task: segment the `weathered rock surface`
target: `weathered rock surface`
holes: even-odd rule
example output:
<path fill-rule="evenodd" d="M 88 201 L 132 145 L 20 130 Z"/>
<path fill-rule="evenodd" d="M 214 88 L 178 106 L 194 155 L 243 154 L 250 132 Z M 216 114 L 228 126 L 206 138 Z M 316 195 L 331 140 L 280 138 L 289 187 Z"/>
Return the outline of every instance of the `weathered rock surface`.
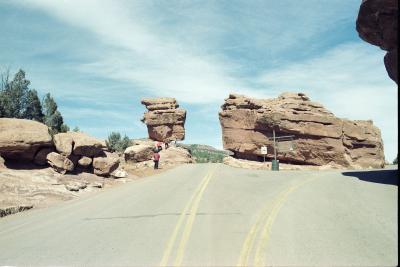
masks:
<path fill-rule="evenodd" d="M 25 161 L 32 161 L 34 158 L 36 153 L 40 148 L 52 146 L 52 138 L 49 133 L 47 125 L 31 120 L 8 118 L 0 118 L 0 154 L 5 159 L 11 159 Z"/>
<path fill-rule="evenodd" d="M 175 140 L 184 140 L 185 134 L 184 124 L 186 117 L 186 110 L 179 108 L 179 106 L 174 98 L 153 98 L 155 99 L 146 98 L 140 102 L 145 105 L 148 110 L 144 115 L 142 121 L 147 125 L 149 137 L 154 140 L 165 142 L 169 142 Z"/>
<path fill-rule="evenodd" d="M 266 145 L 268 149 L 267 159 L 273 159 L 272 130 L 274 126 L 277 136 L 295 135 L 294 143 L 295 147 L 294 151 L 278 152 L 278 158 L 281 163 L 301 164 L 322 166 L 327 165 L 342 166 L 348 168 L 364 168 L 368 167 L 379 168 L 384 167 L 384 160 L 383 145 L 379 129 L 373 125 L 371 121 L 353 121 L 337 118 L 320 104 L 312 101 L 305 95 L 301 93 L 285 93 L 274 99 L 253 99 L 239 95 L 231 94 L 222 106 L 222 110 L 219 114 L 220 122 L 222 127 L 224 148 L 233 152 L 235 158 L 255 160 L 262 161 L 262 155 L 260 150 L 261 146 Z"/>
<path fill-rule="evenodd" d="M 125 161 L 130 162 L 140 162 L 148 160 L 151 160 L 153 156 L 153 150 L 154 146 L 149 144 L 140 144 L 138 145 L 134 145 L 127 148 L 124 152 Z"/>
<path fill-rule="evenodd" d="M 68 156 L 72 154 L 89 157 L 93 157 L 98 155 L 102 153 L 103 149 L 103 142 L 82 132 L 68 132 L 66 133 L 59 133 L 54 136 L 54 143 L 58 152 L 63 155 Z"/>
<path fill-rule="evenodd" d="M 97 157 L 93 158 L 93 162 L 94 174 L 102 176 L 108 176 L 114 171 L 118 168 L 120 161 L 119 157 L 110 153 L 107 153 L 106 157 Z"/>
<path fill-rule="evenodd" d="M 59 154 L 55 152 L 52 152 L 47 155 L 47 160 L 50 166 L 55 170 L 60 173 L 65 173 L 68 171 L 72 171 L 74 168 L 75 167 L 73 162 L 70 159 L 63 155 Z"/>
<path fill-rule="evenodd" d="M 388 51 L 384 58 L 384 63 L 390 78 L 398 84 L 398 65 L 397 52 L 398 46 L 397 42 L 398 20 L 398 0 L 363 0 L 360 7 L 356 23 L 356 28 L 361 39 L 373 45 L 379 46 L 383 50 Z"/>

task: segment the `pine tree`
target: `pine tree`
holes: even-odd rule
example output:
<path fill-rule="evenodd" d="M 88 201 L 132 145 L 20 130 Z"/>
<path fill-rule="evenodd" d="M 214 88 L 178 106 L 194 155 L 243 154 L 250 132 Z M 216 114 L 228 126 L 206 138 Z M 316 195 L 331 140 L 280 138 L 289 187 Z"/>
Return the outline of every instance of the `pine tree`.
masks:
<path fill-rule="evenodd" d="M 25 107 L 23 113 L 23 118 L 37 121 L 42 123 L 44 119 L 44 115 L 42 111 L 42 106 L 40 102 L 39 98 L 37 94 L 37 91 L 33 89 L 28 91 L 26 97 L 26 102 Z"/>
<path fill-rule="evenodd" d="M 28 88 L 30 81 L 25 79 L 25 72 L 20 69 L 15 75 L 13 80 L 10 82 L 5 84 L 2 93 L 1 101 L 2 111 L 3 114 L 0 114 L 4 117 L 15 118 L 23 118 L 26 105 L 27 101 L 27 94 L 29 90 Z"/>
<path fill-rule="evenodd" d="M 65 128 L 63 130 L 63 118 L 60 113 L 57 109 L 57 105 L 55 101 L 51 96 L 50 93 L 47 93 L 44 98 L 43 102 L 44 114 L 44 122 L 51 130 L 52 134 L 55 134 L 63 131 Z"/>

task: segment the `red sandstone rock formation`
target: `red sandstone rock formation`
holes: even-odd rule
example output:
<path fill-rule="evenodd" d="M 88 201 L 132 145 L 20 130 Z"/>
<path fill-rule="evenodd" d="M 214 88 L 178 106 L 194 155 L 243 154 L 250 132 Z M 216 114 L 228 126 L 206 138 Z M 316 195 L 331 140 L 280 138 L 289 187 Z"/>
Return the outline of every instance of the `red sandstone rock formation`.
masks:
<path fill-rule="evenodd" d="M 179 106 L 174 98 L 156 98 L 152 99 L 146 98 L 140 102 L 145 105 L 148 110 L 144 115 L 142 121 L 147 125 L 149 137 L 150 139 L 165 142 L 176 140 L 184 140 L 185 134 L 184 124 L 186 117 L 186 111 Z"/>
<path fill-rule="evenodd" d="M 384 167 L 384 159 L 383 146 L 380 131 L 371 121 L 354 121 L 338 118 L 320 104 L 312 101 L 305 95 L 301 93 L 285 93 L 274 99 L 254 99 L 239 95 L 231 94 L 222 106 L 222 111 L 218 114 L 222 128 L 224 149 L 234 152 L 236 158 L 256 160 L 262 160 L 260 148 L 265 144 L 268 149 L 267 159 L 273 159 L 272 130 L 274 126 L 277 136 L 294 135 L 295 150 L 287 152 L 278 152 L 278 159 L 284 163 L 315 165 L 319 166 L 330 165 L 338 167 L 355 168 L 364 168 L 368 167 L 379 168 Z"/>
<path fill-rule="evenodd" d="M 378 46 L 383 50 L 388 51 L 384 58 L 385 66 L 389 76 L 393 80 L 398 84 L 398 69 L 397 52 L 398 46 L 397 42 L 398 20 L 398 0 L 363 0 L 359 12 L 356 24 L 356 28 L 359 34 L 360 38 L 369 43 Z"/>

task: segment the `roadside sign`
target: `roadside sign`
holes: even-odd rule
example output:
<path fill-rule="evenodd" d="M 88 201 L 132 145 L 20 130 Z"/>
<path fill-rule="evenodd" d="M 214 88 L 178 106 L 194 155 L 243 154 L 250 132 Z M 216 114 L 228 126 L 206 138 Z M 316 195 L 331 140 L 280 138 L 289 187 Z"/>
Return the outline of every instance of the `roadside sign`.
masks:
<path fill-rule="evenodd" d="M 277 142 L 277 150 L 280 152 L 290 152 L 294 150 L 295 149 L 295 145 L 293 141 L 291 140 L 287 141 L 283 141 Z"/>
<path fill-rule="evenodd" d="M 262 146 L 261 149 L 261 153 L 262 155 L 266 155 L 267 153 L 267 147 L 266 146 Z"/>

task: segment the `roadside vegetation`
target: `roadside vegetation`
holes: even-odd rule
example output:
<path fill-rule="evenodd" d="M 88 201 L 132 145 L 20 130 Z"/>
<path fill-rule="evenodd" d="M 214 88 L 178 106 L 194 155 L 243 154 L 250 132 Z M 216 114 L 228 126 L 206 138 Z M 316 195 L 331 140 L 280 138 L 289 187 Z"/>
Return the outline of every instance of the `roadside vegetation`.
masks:
<path fill-rule="evenodd" d="M 107 140 L 106 141 L 106 145 L 109 151 L 114 152 L 124 152 L 127 147 L 132 146 L 132 142 L 129 138 L 128 136 L 124 135 L 124 137 L 123 138 L 119 132 L 111 132 L 109 135 Z"/>
<path fill-rule="evenodd" d="M 15 118 L 33 120 L 46 124 L 50 128 L 50 132 L 52 135 L 60 132 L 65 132 L 69 131 L 69 127 L 65 124 L 62 116 L 58 109 L 55 99 L 48 93 L 43 98 L 41 102 L 36 89 L 29 89 L 30 81 L 26 79 L 26 73 L 21 69 L 13 76 L 15 77 L 11 80 L 9 71 L 1 73 L 0 90 L 0 118 Z"/>
<path fill-rule="evenodd" d="M 196 163 L 220 163 L 222 162 L 224 157 L 227 156 L 227 152 L 213 148 L 213 147 L 205 145 L 195 144 L 185 145 L 187 144 L 179 144 L 179 146 L 188 149 Z"/>

